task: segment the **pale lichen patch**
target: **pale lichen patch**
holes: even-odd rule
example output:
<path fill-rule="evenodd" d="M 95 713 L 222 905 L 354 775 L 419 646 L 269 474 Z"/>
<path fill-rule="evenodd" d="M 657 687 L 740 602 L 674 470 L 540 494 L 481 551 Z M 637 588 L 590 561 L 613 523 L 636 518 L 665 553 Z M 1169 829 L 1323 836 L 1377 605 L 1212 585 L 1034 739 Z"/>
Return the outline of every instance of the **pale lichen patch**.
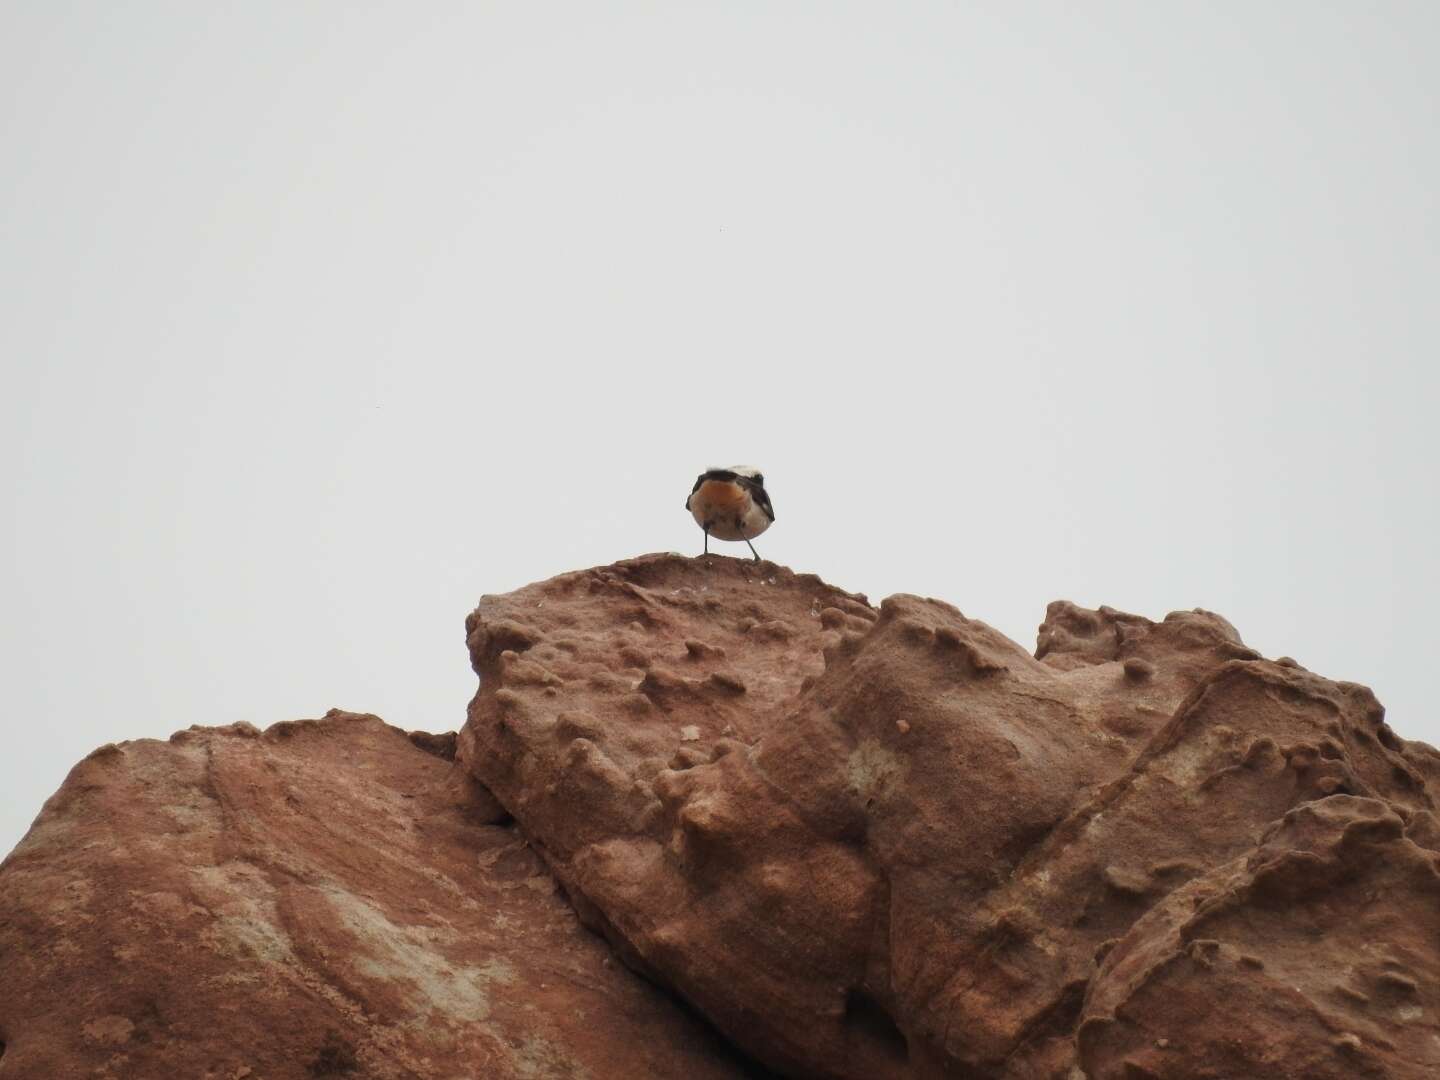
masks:
<path fill-rule="evenodd" d="M 876 740 L 868 739 L 861 742 L 849 755 L 846 765 L 846 776 L 849 787 L 863 798 L 871 798 L 890 785 L 903 769 L 902 760 Z"/>
<path fill-rule="evenodd" d="M 398 925 L 390 921 L 382 910 L 351 893 L 330 888 L 325 894 L 343 925 L 358 939 L 366 954 L 355 959 L 358 971 L 373 978 L 406 984 L 413 989 L 409 996 L 411 1007 L 428 1018 L 437 1017 L 464 1024 L 485 1021 L 491 1012 L 488 989 L 494 984 L 507 984 L 518 978 L 514 968 L 504 960 L 492 959 L 480 965 L 452 965 L 437 948 L 437 941 L 450 935 L 432 928 Z"/>
<path fill-rule="evenodd" d="M 122 1045 L 129 1041 L 135 1027 L 134 1023 L 127 1018 L 117 1014 L 109 1014 L 87 1022 L 81 1027 L 86 1038 L 105 1045 Z"/>

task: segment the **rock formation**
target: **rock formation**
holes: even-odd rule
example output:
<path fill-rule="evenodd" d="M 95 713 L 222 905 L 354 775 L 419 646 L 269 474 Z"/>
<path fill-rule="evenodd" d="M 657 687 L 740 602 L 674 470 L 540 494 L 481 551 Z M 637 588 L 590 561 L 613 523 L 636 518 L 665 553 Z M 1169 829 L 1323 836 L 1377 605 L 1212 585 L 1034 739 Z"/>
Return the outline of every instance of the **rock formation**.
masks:
<path fill-rule="evenodd" d="M 789 1075 L 863 1078 L 925 1076 L 1045 1078 L 1415 1076 L 1440 1075 L 1440 937 L 1436 937 L 1437 831 L 1430 785 L 1440 781 L 1440 754 L 1392 734 L 1371 692 L 1258 656 L 1221 617 L 1196 610 L 1155 622 L 1117 611 L 1051 604 L 1033 657 L 989 627 L 940 602 L 897 595 L 878 608 L 805 575 L 733 560 L 650 557 L 553 579 L 482 603 L 468 623 L 472 662 L 482 681 L 459 741 L 459 757 L 517 818 L 579 912 L 634 969 L 677 991 L 753 1057 Z"/>
<path fill-rule="evenodd" d="M 725 1077 L 943 1077 L 1063 1080 L 1440 1076 L 1440 830 L 1433 801 L 1440 753 L 1394 735 L 1370 691 L 1258 656 L 1223 618 L 1197 610 L 1158 621 L 1052 603 L 1034 655 L 942 602 L 898 595 L 879 605 L 768 563 L 664 555 L 560 576 L 480 603 L 466 627 L 479 686 L 459 737 L 406 735 L 373 717 L 343 714 L 271 727 L 200 729 L 100 750 L 80 764 L 0 871 L 0 1080 L 59 1077 Z"/>
<path fill-rule="evenodd" d="M 452 761 L 454 737 L 408 735 L 371 716 L 332 712 L 323 719 L 279 723 L 262 732 L 243 724 L 103 747 L 78 764 L 0 871 L 0 1080 L 313 1080 L 317 1078 L 428 1080 L 618 1076 L 736 1078 L 749 1072 L 706 1026 L 663 993 L 614 964 L 605 945 L 581 927 L 508 815 Z"/>

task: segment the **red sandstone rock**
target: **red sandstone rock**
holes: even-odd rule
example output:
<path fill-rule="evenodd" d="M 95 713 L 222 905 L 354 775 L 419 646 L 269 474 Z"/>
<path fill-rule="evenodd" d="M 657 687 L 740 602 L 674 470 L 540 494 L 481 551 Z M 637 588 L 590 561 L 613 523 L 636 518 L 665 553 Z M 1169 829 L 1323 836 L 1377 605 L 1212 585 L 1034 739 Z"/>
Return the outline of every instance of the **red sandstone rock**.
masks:
<path fill-rule="evenodd" d="M 750 1072 L 706 1027 L 611 959 L 603 943 L 579 927 L 552 880 L 489 794 L 444 756 L 454 737 L 404 734 L 373 717 L 333 712 L 323 720 L 183 731 L 166 743 L 148 740 L 103 747 L 78 765 L 0 870 L 0 1077 L 4 1080 L 303 1080 L 321 1077 L 443 1080 L 560 1077 L 739 1077 Z"/>
<path fill-rule="evenodd" d="M 1258 656 L 1222 617 L 1196 610 L 1163 619 L 1051 604 L 1034 655 L 942 602 L 898 595 L 880 606 L 768 563 L 650 555 L 485 598 L 466 626 L 479 688 L 459 737 L 399 733 L 373 717 L 338 714 L 257 731 L 246 724 L 103 748 L 80 764 L 0 871 L 0 1080 L 82 1077 L 248 1078 L 695 1077 L 762 1075 L 670 997 L 613 963 L 603 941 L 578 929 L 570 905 L 635 970 L 680 994 L 753 1058 L 792 1077 L 1097 1080 L 1386 1077 L 1407 1080 L 1440 1075 L 1440 753 L 1394 735 L 1370 691 Z"/>
<path fill-rule="evenodd" d="M 793 1075 L 1039 1077 L 1106 1075 L 1113 1036 L 1076 1045 L 1101 958 L 1171 896 L 1255 850 L 1263 833 L 1292 810 L 1359 795 L 1382 807 L 1413 853 L 1434 842 L 1435 751 L 1394 737 L 1369 691 L 1260 658 L 1221 617 L 1180 612 L 1159 623 L 1113 611 L 1051 605 L 1035 659 L 995 631 L 940 602 L 897 596 L 875 611 L 862 599 L 766 563 L 653 556 L 561 577 L 483 602 L 468 624 L 472 661 L 481 678 L 458 754 L 517 818 L 585 918 L 636 968 L 676 989 L 754 1056 Z M 1362 1048 L 1393 1077 L 1431 1075 L 1395 1039 Z M 1276 950 L 1320 947 L 1307 920 L 1272 925 Z M 1424 905 L 1432 856 L 1413 856 L 1405 904 Z M 1434 993 L 1436 938 L 1411 965 L 1422 994 Z M 1410 1016 L 1415 1041 L 1440 1037 L 1433 1009 Z M 1331 878 L 1291 886 L 1322 908 Z M 1280 1055 L 1274 1076 L 1303 1075 L 1309 1059 Z M 1352 1063 L 1362 1056 L 1345 1038 L 1327 1050 Z M 1151 1067 L 1132 1053 L 1113 1068 L 1133 1070 Z M 1272 1061 L 1258 1041 L 1252 1059 Z"/>
<path fill-rule="evenodd" d="M 1262 1077 L 1286 1080 L 1440 1076 L 1440 1042 L 1434 1031 L 1440 1002 L 1440 878 L 1436 854 L 1406 838 L 1404 820 L 1382 801 L 1338 795 L 1300 804 L 1269 829 L 1254 850 L 1173 892 L 1139 919 L 1106 957 L 1087 994 L 1080 1031 L 1082 1069 L 1091 1080 L 1143 1078 Z"/>

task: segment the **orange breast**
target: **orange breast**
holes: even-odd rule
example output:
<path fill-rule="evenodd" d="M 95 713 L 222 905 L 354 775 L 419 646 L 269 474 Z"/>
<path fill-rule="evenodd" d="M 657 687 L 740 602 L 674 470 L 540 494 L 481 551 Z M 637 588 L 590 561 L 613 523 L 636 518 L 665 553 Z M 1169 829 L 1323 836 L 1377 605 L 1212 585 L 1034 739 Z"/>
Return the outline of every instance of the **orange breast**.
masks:
<path fill-rule="evenodd" d="M 709 480 L 703 483 L 697 495 L 717 511 L 737 509 L 745 502 L 746 494 L 743 488 L 733 482 Z"/>

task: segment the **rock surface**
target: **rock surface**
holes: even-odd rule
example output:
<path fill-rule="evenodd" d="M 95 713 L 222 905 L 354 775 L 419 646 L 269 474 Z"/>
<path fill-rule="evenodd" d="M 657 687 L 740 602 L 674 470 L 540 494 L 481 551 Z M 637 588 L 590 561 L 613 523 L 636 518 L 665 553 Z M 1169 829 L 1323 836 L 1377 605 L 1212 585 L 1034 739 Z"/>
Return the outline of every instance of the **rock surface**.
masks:
<path fill-rule="evenodd" d="M 1440 1042 L 1435 1035 L 1437 996 L 1434 952 L 1440 939 L 1440 891 L 1435 854 L 1404 837 L 1404 820 L 1381 801 L 1336 795 L 1296 806 L 1266 832 L 1258 848 L 1175 891 L 1143 916 L 1101 966 L 1086 1002 L 1080 1035 L 1084 1072 L 1091 1078 L 1272 1076 L 1282 1062 L 1287 1074 L 1321 1080 L 1367 1077 L 1440 1075 Z"/>
<path fill-rule="evenodd" d="M 632 967 L 679 992 L 752 1056 L 790 1075 L 841 1077 L 1433 1076 L 1440 1039 L 1440 940 L 1434 933 L 1437 835 L 1434 800 L 1440 754 L 1394 736 L 1369 690 L 1259 657 L 1224 619 L 1202 611 L 1174 613 L 1160 623 L 1110 610 L 1051 604 L 1035 656 L 945 603 L 900 595 L 879 606 L 770 564 L 653 555 L 484 598 L 466 626 L 480 684 L 459 742 L 459 757 L 517 819 L 580 913 Z"/>
<path fill-rule="evenodd" d="M 1047 611 L 1034 654 L 942 602 L 898 595 L 879 605 L 769 563 L 656 555 L 562 576 L 483 601 L 466 623 L 478 689 L 459 735 L 406 734 L 371 716 L 333 712 L 322 720 L 210 729 L 101 748 L 77 766 L 0 872 L 0 1079 L 197 1077 L 204 1080 L 721 1077 L 955 1077 L 985 1080 L 1325 1080 L 1440 1076 L 1440 753 L 1394 735 L 1370 691 L 1258 655 L 1222 617 L 1198 610 L 1151 619 L 1057 601 Z"/>
<path fill-rule="evenodd" d="M 455 737 L 407 735 L 372 716 L 333 712 L 324 719 L 278 723 L 262 733 L 247 725 L 182 732 L 167 742 L 147 740 L 103 747 L 77 766 L 0 870 L 0 1079 L 307 1080 L 322 1077 L 446 1080 L 615 1076 L 730 1078 L 754 1074 L 701 1023 L 668 997 L 613 962 L 605 945 L 578 925 L 551 878 L 492 798 L 449 760 Z"/>

